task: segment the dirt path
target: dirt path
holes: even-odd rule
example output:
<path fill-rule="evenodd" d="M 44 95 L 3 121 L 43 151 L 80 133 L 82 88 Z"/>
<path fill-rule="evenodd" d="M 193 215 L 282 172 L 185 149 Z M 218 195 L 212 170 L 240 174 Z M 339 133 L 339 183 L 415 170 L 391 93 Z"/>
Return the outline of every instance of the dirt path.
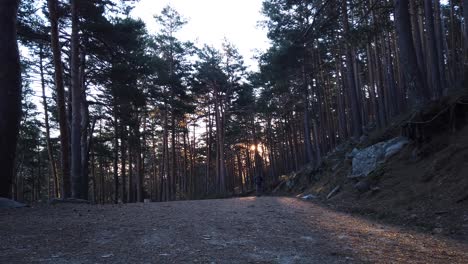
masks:
<path fill-rule="evenodd" d="M 102 206 L 80 205 L 60 205 L 41 208 L 31 208 L 0 211 L 0 263 L 462 263 L 468 259 L 468 244 L 457 242 L 374 223 L 355 217 L 332 211 L 315 204 L 291 198 L 268 197 L 252 198 L 254 197 L 234 199 Z"/>

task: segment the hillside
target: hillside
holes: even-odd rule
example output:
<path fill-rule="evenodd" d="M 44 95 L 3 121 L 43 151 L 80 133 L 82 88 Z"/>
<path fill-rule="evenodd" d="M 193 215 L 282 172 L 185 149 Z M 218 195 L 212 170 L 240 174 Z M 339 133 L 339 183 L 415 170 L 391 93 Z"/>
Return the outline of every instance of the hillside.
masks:
<path fill-rule="evenodd" d="M 308 167 L 285 177 L 283 182 L 274 190 L 272 194 L 293 194 L 303 198 L 322 202 L 333 208 L 400 225 L 410 226 L 417 229 L 444 235 L 467 241 L 468 236 L 468 135 L 466 98 L 458 97 L 429 107 L 421 116 L 422 120 L 430 120 L 430 122 L 416 122 L 408 116 L 402 117 L 387 130 L 375 133 L 359 144 L 347 142 L 328 155 L 319 169 L 314 170 Z M 421 125 L 418 137 L 414 133 L 409 135 L 412 139 L 401 151 L 380 163 L 367 177 L 352 177 L 353 158 L 351 153 L 354 148 L 361 150 L 374 144 L 398 136 L 406 131 L 411 122 Z M 337 188 L 336 193 L 329 193 Z"/>

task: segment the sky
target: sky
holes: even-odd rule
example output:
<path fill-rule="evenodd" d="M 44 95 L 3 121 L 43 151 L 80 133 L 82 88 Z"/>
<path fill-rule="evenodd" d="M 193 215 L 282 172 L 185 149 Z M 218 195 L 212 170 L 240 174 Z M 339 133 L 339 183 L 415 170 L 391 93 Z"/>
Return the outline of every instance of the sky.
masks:
<path fill-rule="evenodd" d="M 180 13 L 189 22 L 180 31 L 177 36 L 180 40 L 193 42 L 200 47 L 207 44 L 216 48 L 220 48 L 225 38 L 237 47 L 240 53 L 244 58 L 246 65 L 252 70 L 257 70 L 257 62 L 253 57 L 261 51 L 265 51 L 269 46 L 269 42 L 266 35 L 266 30 L 258 26 L 258 22 L 265 19 L 261 13 L 262 0 L 139 0 L 131 14 L 134 17 L 139 17 L 146 23 L 149 33 L 156 34 L 159 28 L 153 17 L 155 15 L 159 15 L 164 7 L 169 5 Z"/>

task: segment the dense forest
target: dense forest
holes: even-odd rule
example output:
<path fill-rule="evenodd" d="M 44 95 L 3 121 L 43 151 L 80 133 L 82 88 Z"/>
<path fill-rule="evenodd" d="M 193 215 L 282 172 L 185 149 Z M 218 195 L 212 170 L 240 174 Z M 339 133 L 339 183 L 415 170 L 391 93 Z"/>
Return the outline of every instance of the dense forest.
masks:
<path fill-rule="evenodd" d="M 143 21 L 129 16 L 135 1 L 89 0 L 5 0 L 0 2 L 0 141 L 2 149 L 0 155 L 0 196 L 26 202 L 57 198 L 77 198 L 99 203 L 162 201 L 232 196 L 253 190 L 255 176 L 264 178 L 267 187 L 278 181 L 281 175 L 297 170 L 306 165 L 318 167 L 328 153 L 347 140 L 363 141 L 371 131 L 385 128 L 399 115 L 420 109 L 429 102 L 466 90 L 468 73 L 468 1 L 349 0 L 264 0 L 262 12 L 265 18 L 260 24 L 267 29 L 271 47 L 258 57 L 259 71 L 249 72 L 235 44 L 225 41 L 221 49 L 182 41 L 175 36 L 188 20 L 169 5 L 153 17 L 160 27 L 158 34 L 149 34 Z"/>

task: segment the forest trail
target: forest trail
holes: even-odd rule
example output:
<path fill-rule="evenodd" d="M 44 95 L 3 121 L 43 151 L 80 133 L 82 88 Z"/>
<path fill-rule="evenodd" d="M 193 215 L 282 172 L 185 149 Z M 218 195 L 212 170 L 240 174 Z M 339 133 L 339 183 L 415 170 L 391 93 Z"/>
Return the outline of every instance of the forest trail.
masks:
<path fill-rule="evenodd" d="M 53 206 L 0 211 L 0 263 L 6 263 L 461 263 L 468 258 L 468 244 L 377 223 L 357 217 L 337 212 L 313 203 L 285 197 L 248 197 L 231 199 L 116 205 L 78 205 L 64 204 Z"/>

